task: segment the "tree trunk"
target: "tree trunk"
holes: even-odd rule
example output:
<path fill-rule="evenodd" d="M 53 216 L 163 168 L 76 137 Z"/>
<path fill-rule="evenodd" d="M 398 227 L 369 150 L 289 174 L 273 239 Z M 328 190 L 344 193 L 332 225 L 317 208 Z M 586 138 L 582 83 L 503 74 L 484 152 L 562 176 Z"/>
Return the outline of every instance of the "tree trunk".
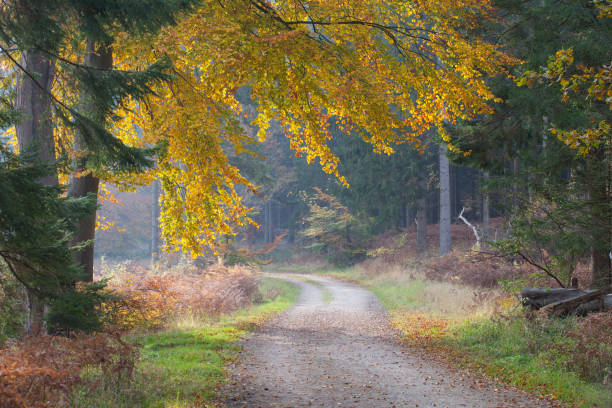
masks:
<path fill-rule="evenodd" d="M 482 245 L 484 249 L 488 246 L 487 242 L 489 241 L 489 219 L 490 215 L 489 208 L 489 194 L 486 190 L 483 195 L 482 209 L 483 225 L 483 235 L 482 239 L 483 241 Z M 490 177 L 488 172 L 485 172 L 483 176 L 484 180 L 488 182 Z"/>
<path fill-rule="evenodd" d="M 56 160 L 52 118 L 51 114 L 52 104 L 50 94 L 55 72 L 55 62 L 42 53 L 31 51 L 25 51 L 21 58 L 21 65 L 32 77 L 22 72 L 19 76 L 16 99 L 16 108 L 23 116 L 21 121 L 16 127 L 16 131 L 19 149 L 21 154 L 32 154 L 32 159 L 54 167 Z M 44 302 L 28 289 L 27 293 L 28 313 L 25 324 L 26 333 L 33 336 L 43 332 Z M 58 185 L 57 171 L 52 171 L 49 175 L 38 181 L 42 184 L 49 186 Z"/>
<path fill-rule="evenodd" d="M 16 108 L 23 116 L 22 120 L 16 127 L 19 149 L 21 153 L 33 153 L 35 159 L 45 164 L 54 166 L 56 161 L 52 119 L 51 115 L 52 103 L 50 96 L 51 89 L 55 73 L 55 63 L 43 54 L 31 51 L 25 51 L 22 56 L 21 61 L 23 68 L 34 77 L 35 81 L 29 76 L 21 73 L 17 87 Z M 45 185 L 58 185 L 57 171 L 39 181 Z"/>
<path fill-rule="evenodd" d="M 451 251 L 451 221 L 450 172 L 450 165 L 446 154 L 448 147 L 446 144 L 442 143 L 439 147 L 440 179 L 440 221 L 439 225 L 440 231 L 440 255 L 442 256 Z"/>
<path fill-rule="evenodd" d="M 602 288 L 612 285 L 612 274 L 611 262 L 612 253 L 611 249 L 612 245 L 612 212 L 610 208 L 610 165 L 605 156 L 606 152 L 602 148 L 592 150 L 589 154 L 587 161 L 587 166 L 590 172 L 593 176 L 589 183 L 589 191 L 590 231 L 592 243 L 591 254 L 591 277 L 590 288 Z"/>
<path fill-rule="evenodd" d="M 160 182 L 156 179 L 152 184 L 152 219 L 151 242 L 151 258 L 153 263 L 159 261 L 160 251 L 160 227 L 159 223 L 160 211 L 159 201 L 160 193 Z"/>
<path fill-rule="evenodd" d="M 89 244 L 75 255 L 75 260 L 82 268 L 82 280 L 86 282 L 93 281 L 94 248 L 93 241 L 95 237 L 96 217 L 96 211 L 82 218 L 79 223 L 79 228 L 73 243 L 80 243 L 89 241 Z M 97 197 L 99 185 L 99 179 L 92 174 L 87 168 L 88 154 L 84 153 L 84 157 L 79 157 L 75 162 L 74 173 L 68 194 L 73 197 L 85 197 L 91 194 Z M 111 70 L 113 65 L 112 48 L 107 44 L 101 44 L 97 46 L 92 42 L 88 40 L 84 61 L 84 65 L 101 70 Z M 81 95 L 81 109 L 84 114 L 101 122 L 106 119 L 97 112 L 92 112 L 93 108 L 90 103 L 88 95 Z M 87 152 L 88 148 L 81 136 L 77 135 L 74 146 L 74 152 Z"/>
<path fill-rule="evenodd" d="M 519 202 L 519 188 L 518 183 L 519 165 L 519 161 L 518 157 L 514 157 L 512 164 L 512 170 L 514 178 L 513 185 L 512 209 L 515 214 L 518 210 Z"/>
<path fill-rule="evenodd" d="M 416 218 L 415 220 L 417 232 L 416 242 L 417 252 L 420 254 L 424 253 L 427 247 L 427 199 L 426 201 L 427 189 L 425 180 L 425 176 L 423 173 L 420 178 L 419 185 L 421 192 L 421 197 L 417 201 L 417 205 Z"/>

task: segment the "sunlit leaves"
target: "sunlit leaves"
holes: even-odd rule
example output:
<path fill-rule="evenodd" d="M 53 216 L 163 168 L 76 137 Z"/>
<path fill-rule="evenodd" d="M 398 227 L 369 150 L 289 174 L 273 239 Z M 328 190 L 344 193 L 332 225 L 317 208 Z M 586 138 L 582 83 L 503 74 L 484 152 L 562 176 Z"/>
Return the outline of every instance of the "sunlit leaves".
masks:
<path fill-rule="evenodd" d="M 200 8 L 182 17 L 176 27 L 168 28 L 155 38 L 123 38 L 116 47 L 122 66 L 136 70 L 164 55 L 172 62 L 175 78 L 171 86 L 159 85 L 146 103 L 120 114 L 128 120 L 115 126 L 122 137 L 133 142 L 163 145 L 158 172 L 164 187 L 162 214 L 166 242 L 199 253 L 202 247 L 213 246 L 218 235 L 232 233 L 234 226 L 248 222 L 248 208 L 241 202 L 244 191 L 256 189 L 227 160 L 228 154 L 248 154 L 248 144 L 264 140 L 272 121 L 279 124 L 296 155 L 320 164 L 324 171 L 335 175 L 346 184 L 338 169 L 339 161 L 328 146 L 331 139 L 329 124 L 334 124 L 344 133 L 357 133 L 379 153 L 391 154 L 396 143 L 410 143 L 419 149 L 421 136 L 432 127 L 492 111 L 487 103 L 495 98 L 485 84 L 484 77 L 503 71 L 503 65 L 516 63 L 494 46 L 465 35 L 483 19 L 490 19 L 493 9 L 490 1 L 390 1 L 284 0 L 272 2 L 248 0 L 204 0 Z M 246 132 L 238 119 L 244 115 L 237 99 L 238 89 L 247 88 L 258 112 L 247 120 L 258 129 L 256 136 Z M 136 124 L 146 135 L 136 142 L 131 131 Z"/>
<path fill-rule="evenodd" d="M 612 64 L 599 67 L 587 67 L 583 65 L 575 66 L 572 48 L 558 50 L 555 55 L 550 57 L 547 66 L 542 68 L 541 72 L 527 71 L 517 81 L 519 86 L 527 85 L 532 86 L 535 82 L 552 83 L 558 83 L 561 90 L 561 100 L 566 103 L 573 99 L 583 100 L 590 104 L 600 104 L 607 105 L 608 110 L 612 110 Z M 588 128 L 574 129 L 567 130 L 554 127 L 549 130 L 568 146 L 577 150 L 580 154 L 585 155 L 592 149 L 611 144 L 610 123 L 605 119 L 592 121 L 593 126 Z"/>

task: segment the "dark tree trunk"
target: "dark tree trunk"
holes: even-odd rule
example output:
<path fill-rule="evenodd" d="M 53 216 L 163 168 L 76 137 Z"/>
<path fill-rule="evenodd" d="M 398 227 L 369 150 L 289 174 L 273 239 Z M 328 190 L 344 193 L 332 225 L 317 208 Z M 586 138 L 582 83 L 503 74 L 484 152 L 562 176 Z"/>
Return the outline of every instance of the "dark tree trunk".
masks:
<path fill-rule="evenodd" d="M 404 210 L 404 215 L 403 219 L 404 227 L 409 229 L 412 225 L 414 221 L 415 214 L 413 208 L 410 204 L 406 204 L 403 206 Z"/>
<path fill-rule="evenodd" d="M 487 242 L 489 241 L 489 219 L 490 215 L 489 208 L 489 196 L 488 191 L 485 191 L 483 195 L 482 207 L 483 229 L 483 235 L 482 240 L 484 249 L 488 246 Z M 485 172 L 483 176 L 484 180 L 488 182 L 489 180 L 489 173 Z"/>
<path fill-rule="evenodd" d="M 21 61 L 23 68 L 33 76 L 34 80 L 29 76 L 22 73 L 18 82 L 16 102 L 16 108 L 23 116 L 21 121 L 16 127 L 19 148 L 22 153 L 35 153 L 34 158 L 42 163 L 54 166 L 56 161 L 52 119 L 51 115 L 52 103 L 50 94 L 55 72 L 55 62 L 39 52 L 25 51 L 22 56 Z M 57 171 L 39 181 L 45 185 L 58 185 Z"/>
<path fill-rule="evenodd" d="M 16 129 L 19 149 L 22 154 L 32 154 L 32 159 L 54 167 L 56 161 L 52 117 L 52 103 L 50 94 L 55 72 L 55 63 L 44 54 L 32 51 L 27 51 L 22 54 L 21 65 L 31 76 L 20 73 L 17 87 L 16 108 L 23 115 L 21 122 L 17 124 Z M 32 292 L 27 291 L 28 315 L 25 323 L 27 335 L 39 335 L 43 330 L 44 302 Z M 38 181 L 44 185 L 58 185 L 57 171 L 52 171 L 49 175 Z"/>
<path fill-rule="evenodd" d="M 93 241 L 95 237 L 96 217 L 96 211 L 82 218 L 79 223 L 79 228 L 73 243 L 89 242 L 89 244 L 75 255 L 75 261 L 83 268 L 82 275 L 82 280 L 88 282 L 93 281 L 94 246 Z M 68 194 L 73 197 L 84 197 L 91 195 L 97 197 L 99 185 L 99 179 L 92 174 L 87 168 L 88 155 L 85 153 L 83 157 L 78 158 L 75 162 L 74 174 Z M 96 45 L 88 40 L 84 61 L 84 65 L 101 70 L 112 70 L 113 63 L 112 48 L 106 44 Z M 100 112 L 94 112 L 88 95 L 81 95 L 82 113 L 102 123 L 105 119 Z M 74 146 L 75 152 L 87 152 L 88 148 L 81 137 L 77 134 Z"/>
<path fill-rule="evenodd" d="M 415 221 L 417 230 L 416 245 L 418 253 L 424 253 L 427 247 L 427 201 L 426 199 L 427 191 L 425 179 L 425 175 L 422 175 L 419 182 L 420 185 L 421 195 L 417 202 L 417 206 L 416 217 Z"/>
<path fill-rule="evenodd" d="M 602 288 L 612 285 L 611 251 L 612 243 L 612 212 L 610 206 L 610 165 L 605 156 L 606 153 L 602 147 L 589 153 L 587 165 L 590 173 L 593 176 L 589 183 L 589 191 L 590 231 L 592 243 L 591 254 L 591 277 L 590 288 Z"/>

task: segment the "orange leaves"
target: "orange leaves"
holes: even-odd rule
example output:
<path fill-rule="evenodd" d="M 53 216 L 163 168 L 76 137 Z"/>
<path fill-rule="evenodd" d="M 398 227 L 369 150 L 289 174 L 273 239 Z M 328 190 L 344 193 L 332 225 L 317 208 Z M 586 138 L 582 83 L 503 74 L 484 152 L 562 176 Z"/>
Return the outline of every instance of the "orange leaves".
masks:
<path fill-rule="evenodd" d="M 97 368 L 119 380 L 129 378 L 132 374 L 138 354 L 135 346 L 124 342 L 117 334 L 80 335 L 69 338 L 53 336 L 28 338 L 18 345 L 5 345 L 0 351 L 0 398 L 2 407 L 70 407 L 70 393 L 75 385 L 85 385 L 92 390 L 101 384 L 89 381 L 82 374 L 85 367 Z"/>
<path fill-rule="evenodd" d="M 447 319 L 437 318 L 424 314 L 398 313 L 392 317 L 392 322 L 396 328 L 402 331 L 406 336 L 407 340 L 414 344 L 429 350 L 436 350 L 440 347 L 442 339 L 453 322 Z"/>
<path fill-rule="evenodd" d="M 135 270 L 130 273 L 124 272 L 117 273 L 109 282 L 109 288 L 113 289 L 119 298 L 104 305 L 111 327 L 116 330 L 146 330 L 162 328 L 174 318 L 184 315 L 194 316 L 216 314 L 229 312 L 250 303 L 251 296 L 257 287 L 257 275 L 250 269 L 239 266 L 229 268 L 222 265 L 214 265 L 205 270 L 194 270 L 177 273 L 168 272 L 164 275 L 150 275 L 147 271 Z"/>

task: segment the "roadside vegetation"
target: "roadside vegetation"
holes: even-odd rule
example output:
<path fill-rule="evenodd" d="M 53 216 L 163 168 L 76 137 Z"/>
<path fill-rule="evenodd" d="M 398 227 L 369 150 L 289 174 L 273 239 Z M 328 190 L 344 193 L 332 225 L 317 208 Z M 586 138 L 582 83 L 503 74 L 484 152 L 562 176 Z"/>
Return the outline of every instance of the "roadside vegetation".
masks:
<path fill-rule="evenodd" d="M 522 308 L 515 289 L 538 278 L 533 269 L 521 263 L 480 255 L 464 250 L 456 250 L 443 257 L 418 257 L 410 244 L 393 251 L 380 251 L 383 255 L 347 268 L 338 268 L 322 262 L 296 266 L 289 263 L 274 268 L 291 272 L 322 274 L 361 285 L 374 292 L 388 311 L 393 324 L 401 333 L 407 344 L 424 349 L 436 358 L 471 369 L 542 397 L 561 401 L 569 406 L 582 407 L 607 407 L 612 405 L 612 311 L 597 313 L 584 317 L 571 316 L 559 319 L 550 319 Z M 390 246 L 404 233 L 380 236 L 377 244 L 384 243 Z M 469 249 L 469 241 L 456 232 L 457 246 Z"/>
<path fill-rule="evenodd" d="M 3 407 L 37 406 L 41 404 L 56 407 L 170 407 L 215 406 L 218 390 L 227 379 L 226 365 L 237 358 L 240 347 L 238 341 L 263 322 L 289 306 L 297 299 L 298 289 L 290 283 L 270 278 L 262 278 L 252 270 L 241 267 L 227 268 L 216 265 L 205 270 L 169 270 L 156 274 L 128 264 L 106 266 L 103 271 L 118 296 L 115 301 L 104 306 L 114 311 L 103 332 L 89 335 L 75 335 L 71 337 L 43 336 L 28 338 L 22 342 L 7 341 L 0 350 L 0 395 Z"/>

